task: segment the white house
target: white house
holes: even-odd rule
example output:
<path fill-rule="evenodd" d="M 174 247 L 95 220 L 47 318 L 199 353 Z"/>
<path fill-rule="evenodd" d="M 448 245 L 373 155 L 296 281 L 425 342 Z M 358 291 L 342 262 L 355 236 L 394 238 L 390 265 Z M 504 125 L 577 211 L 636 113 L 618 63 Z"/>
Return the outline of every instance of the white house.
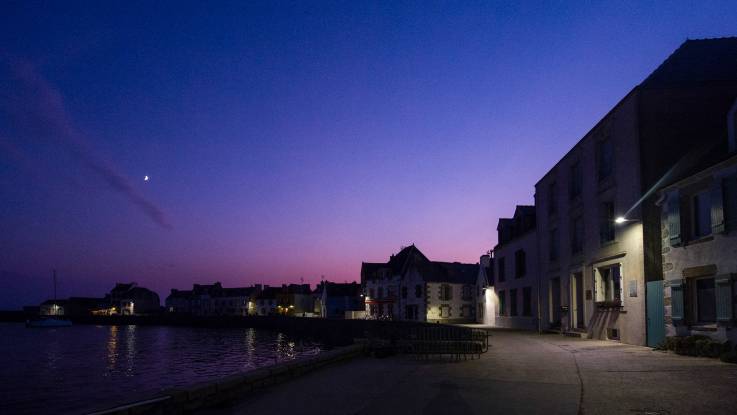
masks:
<path fill-rule="evenodd" d="M 476 317 L 478 289 L 477 282 L 479 265 L 454 262 L 429 261 L 415 246 L 412 245 L 403 249 L 386 263 L 362 263 L 361 281 L 364 291 L 367 318 L 439 322 L 474 322 Z"/>

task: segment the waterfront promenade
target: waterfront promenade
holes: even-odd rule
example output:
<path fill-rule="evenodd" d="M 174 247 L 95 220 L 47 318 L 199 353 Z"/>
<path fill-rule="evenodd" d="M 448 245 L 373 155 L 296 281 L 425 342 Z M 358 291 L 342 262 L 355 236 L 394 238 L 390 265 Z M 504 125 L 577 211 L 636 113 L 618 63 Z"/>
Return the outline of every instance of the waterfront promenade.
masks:
<path fill-rule="evenodd" d="M 214 415 L 260 413 L 337 414 L 637 414 L 732 414 L 737 406 L 737 365 L 723 363 L 714 359 L 687 357 L 619 343 L 529 333 L 494 331 L 490 340 L 491 348 L 480 359 L 456 362 L 418 360 L 409 356 L 398 356 L 382 359 L 364 357 L 318 371 L 297 379 L 247 396 L 230 407 L 206 410 L 202 414 Z"/>

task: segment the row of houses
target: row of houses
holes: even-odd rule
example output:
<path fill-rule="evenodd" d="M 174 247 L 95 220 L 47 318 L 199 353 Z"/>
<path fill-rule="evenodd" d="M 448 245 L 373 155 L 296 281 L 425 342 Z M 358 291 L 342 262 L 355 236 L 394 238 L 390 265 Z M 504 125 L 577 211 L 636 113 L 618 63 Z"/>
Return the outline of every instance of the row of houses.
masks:
<path fill-rule="evenodd" d="M 309 284 L 286 284 L 279 287 L 258 284 L 247 287 L 225 288 L 219 281 L 212 284 L 194 284 L 191 290 L 172 289 L 170 294 L 165 300 L 165 306 L 162 310 L 158 294 L 152 290 L 139 286 L 135 283 L 117 283 L 110 292 L 103 297 L 71 297 L 67 299 L 49 300 L 44 302 L 34 311 L 41 315 L 66 316 L 70 317 L 88 315 L 146 315 L 164 312 L 197 316 L 261 316 L 276 315 L 335 318 L 363 318 L 363 299 L 360 285 L 356 283 L 335 283 L 322 280 L 313 291 Z"/>
<path fill-rule="evenodd" d="M 356 283 L 337 283 L 322 281 L 313 291 L 309 284 L 285 284 L 279 287 L 257 284 L 249 287 L 237 288 L 224 288 L 220 282 L 208 285 L 194 284 L 191 290 L 172 289 L 165 302 L 166 312 L 199 316 L 261 316 L 278 315 L 308 317 L 344 318 L 362 318 L 363 303 L 360 284 Z"/>
<path fill-rule="evenodd" d="M 737 291 L 737 119 L 737 38 L 687 40 L 640 84 L 631 90 L 554 166 L 535 185 L 534 206 L 517 206 L 511 218 L 499 219 L 497 228 L 498 242 L 489 254 L 481 257 L 479 271 L 483 286 L 477 322 L 502 327 L 560 331 L 590 338 L 619 340 L 626 343 L 655 346 L 667 335 L 703 334 L 717 339 L 736 341 Z"/>

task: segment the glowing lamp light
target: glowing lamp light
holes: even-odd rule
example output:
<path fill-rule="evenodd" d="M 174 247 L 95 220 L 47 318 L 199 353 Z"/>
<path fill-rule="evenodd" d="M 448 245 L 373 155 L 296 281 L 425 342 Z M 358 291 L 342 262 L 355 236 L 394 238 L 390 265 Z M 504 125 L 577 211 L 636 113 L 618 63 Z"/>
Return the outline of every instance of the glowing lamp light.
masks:
<path fill-rule="evenodd" d="M 625 218 L 620 216 L 615 219 L 615 223 L 618 224 L 622 224 L 626 222 L 628 220 Z"/>

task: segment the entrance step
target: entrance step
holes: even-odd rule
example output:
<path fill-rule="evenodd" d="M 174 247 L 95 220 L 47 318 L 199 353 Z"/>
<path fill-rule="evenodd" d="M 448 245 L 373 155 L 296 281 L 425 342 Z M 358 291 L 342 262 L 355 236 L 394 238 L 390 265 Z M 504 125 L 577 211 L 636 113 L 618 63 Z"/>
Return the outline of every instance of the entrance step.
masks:
<path fill-rule="evenodd" d="M 564 335 L 570 337 L 577 337 L 584 338 L 584 339 L 588 338 L 588 333 L 585 331 L 579 331 L 575 330 L 577 331 L 568 331 L 561 333 Z"/>

